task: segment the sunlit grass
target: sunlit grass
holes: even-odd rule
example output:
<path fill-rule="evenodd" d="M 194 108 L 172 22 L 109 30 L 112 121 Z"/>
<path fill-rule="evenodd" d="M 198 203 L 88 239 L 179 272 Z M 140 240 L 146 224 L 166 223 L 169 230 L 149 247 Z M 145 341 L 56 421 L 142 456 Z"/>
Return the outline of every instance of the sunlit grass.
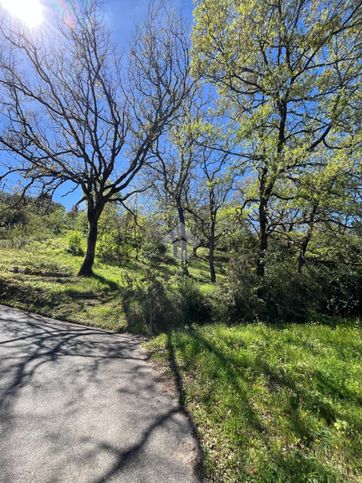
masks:
<path fill-rule="evenodd" d="M 57 318 L 65 319 L 114 330 L 133 330 L 127 324 L 127 319 L 124 309 L 124 293 L 129 296 L 129 289 L 146 283 L 151 270 L 143 257 L 125 259 L 119 266 L 105 264 L 96 259 L 93 277 L 78 277 L 77 273 L 82 263 L 82 257 L 70 255 L 67 250 L 69 236 L 65 236 L 39 242 L 33 242 L 20 249 L 2 248 L 0 264 L 0 284 L 1 302 Z M 210 294 L 216 287 L 208 282 L 208 265 L 206 259 L 196 259 L 191 262 L 189 269 L 191 278 L 203 293 Z M 174 289 L 178 280 L 176 276 L 180 269 L 177 262 L 166 257 L 153 264 L 152 269 L 158 277 L 168 283 Z M 140 330 L 139 324 L 134 330 Z"/>
<path fill-rule="evenodd" d="M 186 404 L 192 415 L 200 433 L 208 476 L 217 482 L 274 481 L 312 482 L 333 481 L 361 481 L 362 415 L 362 329 L 352 325 L 342 325 L 335 328 L 323 325 L 296 325 L 269 327 L 263 324 L 250 324 L 233 328 L 219 325 L 162 335 L 148 343 L 148 350 L 167 367 L 173 352 L 183 380 Z"/>

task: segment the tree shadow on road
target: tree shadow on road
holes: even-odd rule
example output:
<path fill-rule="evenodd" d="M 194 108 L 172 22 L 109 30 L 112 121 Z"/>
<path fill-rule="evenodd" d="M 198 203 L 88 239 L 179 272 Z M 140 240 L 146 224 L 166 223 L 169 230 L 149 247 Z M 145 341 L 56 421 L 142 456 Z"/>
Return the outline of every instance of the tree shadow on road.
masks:
<path fill-rule="evenodd" d="M 80 441 L 77 450 L 77 458 L 83 459 L 81 464 L 105 453 L 112 456 L 112 464 L 95 473 L 94 482 L 103 482 L 120 475 L 128 466 L 136 463 L 146 450 L 147 445 L 157 429 L 166 427 L 186 432 L 184 418 L 180 418 L 182 413 L 187 415 L 183 405 L 183 396 L 179 400 L 179 406 L 172 403 L 168 403 L 158 408 L 155 396 L 159 394 L 154 377 L 150 378 L 149 369 L 145 362 L 147 356 L 139 350 L 139 342 L 136 338 L 107 332 L 102 330 L 56 321 L 32 314 L 28 314 L 5 307 L 1 307 L 0 318 L 0 355 L 1 359 L 0 376 L 1 383 L 0 398 L 0 422 L 4 442 L 18 424 L 16 406 L 25 392 L 35 396 L 46 386 L 48 391 L 58 384 L 64 385 L 64 392 L 69 391 L 70 396 L 63 399 L 68 403 L 62 403 L 61 408 L 65 422 L 70 417 L 77 417 L 79 409 L 89 385 L 101 389 L 109 367 L 118 359 L 125 359 L 128 365 L 114 381 L 115 387 L 110 389 L 121 399 L 124 393 L 129 392 L 134 400 L 142 408 L 144 404 L 156 409 L 135 429 L 136 443 L 124 446 L 122 439 L 122 424 L 115 419 L 114 424 L 119 436 L 121 446 L 107 439 L 101 440 L 94 436 L 87 442 L 88 446 Z M 67 432 L 64 430 L 51 440 L 50 433 L 48 445 L 57 445 L 57 451 L 63 451 L 69 445 Z M 128 381 L 126 374 L 128 370 L 133 386 L 119 390 L 118 386 L 121 381 Z M 57 373 L 58 380 L 53 381 L 49 380 L 50 371 L 57 371 L 60 366 L 64 372 Z M 0 463 L 4 477 L 8 472 L 0 455 Z M 61 365 L 65 358 L 72 358 L 69 364 Z M 43 463 L 50 466 L 52 462 L 50 457 Z M 64 465 L 68 465 L 64 451 Z M 44 373 L 44 364 L 49 366 Z M 93 448 L 88 455 L 89 445 Z M 11 480 L 11 467 L 8 474 Z"/>

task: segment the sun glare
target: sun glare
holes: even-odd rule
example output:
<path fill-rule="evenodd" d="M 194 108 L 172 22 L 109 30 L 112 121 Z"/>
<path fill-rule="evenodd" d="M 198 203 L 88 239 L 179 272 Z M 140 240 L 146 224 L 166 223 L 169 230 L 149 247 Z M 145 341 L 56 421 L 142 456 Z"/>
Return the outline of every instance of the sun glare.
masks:
<path fill-rule="evenodd" d="M 10 14 L 18 19 L 29 27 L 32 28 L 36 27 L 42 23 L 43 17 L 43 9 L 40 0 L 0 0 L 0 5 L 6 9 Z"/>

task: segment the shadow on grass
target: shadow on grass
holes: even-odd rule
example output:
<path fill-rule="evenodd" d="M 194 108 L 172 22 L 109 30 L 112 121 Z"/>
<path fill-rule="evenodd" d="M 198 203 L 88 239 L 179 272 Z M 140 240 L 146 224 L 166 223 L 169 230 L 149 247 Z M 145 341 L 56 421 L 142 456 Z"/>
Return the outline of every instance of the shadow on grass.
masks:
<path fill-rule="evenodd" d="M 219 350 L 203 337 L 195 330 L 191 328 L 189 331 L 190 335 L 194 338 L 196 342 L 202 349 L 211 352 L 217 359 L 219 363 L 218 365 L 226 374 L 228 383 L 230 383 L 237 392 L 240 397 L 239 400 L 240 405 L 247 415 L 249 421 L 256 430 L 262 434 L 266 434 L 266 429 L 263 425 L 259 416 L 250 403 L 247 392 L 244 386 L 241 382 L 240 372 L 237 367 L 239 363 L 235 357 L 227 356 L 220 350 Z M 217 374 L 215 374 L 216 378 Z"/>
<path fill-rule="evenodd" d="M 295 380 L 287 373 L 271 366 L 266 360 L 265 354 L 259 353 L 254 360 L 254 366 L 253 370 L 255 378 L 262 374 L 269 382 L 269 388 L 273 391 L 285 388 L 291 394 L 290 399 L 290 422 L 299 436 L 309 442 L 313 441 L 313 437 L 309 429 L 306 425 L 302 424 L 299 415 L 301 407 L 307 405 L 308 408 L 324 419 L 326 424 L 333 424 L 336 420 L 336 415 L 332 405 L 310 391 L 306 391 L 302 386 L 297 384 Z M 240 386 L 239 382 L 241 373 L 237 370 L 238 363 L 237 359 L 226 355 L 211 344 L 203 337 L 192 329 L 191 333 L 203 347 L 205 347 L 217 357 L 226 373 L 229 382 L 238 389 Z M 265 430 L 256 416 L 256 412 L 251 410 L 250 404 L 248 404 L 248 412 L 254 423 L 255 428 L 264 432 Z M 328 392 L 334 394 L 334 386 L 330 386 Z M 327 389 L 326 385 L 323 389 Z M 246 395 L 244 390 L 244 397 Z"/>
<path fill-rule="evenodd" d="M 92 278 L 100 282 L 108 287 L 110 291 L 115 291 L 119 290 L 119 285 L 115 282 L 106 278 L 103 276 L 99 274 L 93 273 Z"/>
<path fill-rule="evenodd" d="M 39 314 L 56 317 L 58 319 L 67 320 L 78 319 L 73 315 L 85 314 L 86 308 L 90 306 L 99 305 L 115 300 L 119 297 L 118 286 L 111 281 L 98 276 L 95 278 L 105 285 L 104 287 L 94 287 L 91 284 L 88 291 L 86 286 L 78 286 L 73 283 L 72 286 L 66 286 L 59 290 L 58 285 L 54 285 L 50 288 L 30 283 L 25 284 L 22 280 L 6 279 L 0 277 L 0 302 L 29 310 Z"/>
<path fill-rule="evenodd" d="M 320 391 L 313 390 L 313 385 L 309 385 L 306 378 L 303 382 L 298 382 L 298 374 L 293 375 L 278 366 L 273 367 L 262 349 L 251 360 L 235 357 L 206 338 L 196 329 L 190 328 L 186 334 L 192 339 L 187 341 L 187 351 L 182 356 L 183 344 L 179 345 L 168 333 L 166 345 L 169 365 L 173 373 L 179 394 L 180 405 L 184 407 L 186 402 L 184 383 L 177 364 L 175 344 L 181 352 L 180 357 L 186 364 L 185 371 L 192 375 L 188 384 L 193 384 L 192 371 L 196 370 L 196 355 L 203 354 L 203 379 L 205 384 L 204 393 L 198 397 L 198 404 L 204 407 L 206 413 L 215 413 L 215 404 L 219 401 L 221 414 L 224 403 L 222 389 L 226 389 L 230 414 L 225 411 L 225 421 L 219 424 L 227 424 L 229 417 L 234 418 L 233 424 L 240 425 L 233 436 L 238 439 L 235 448 L 239 455 L 240 471 L 247 471 L 243 464 L 243 451 L 248 452 L 249 441 L 258 440 L 265 448 L 265 463 L 268 468 L 258 468 L 259 476 L 271 481 L 282 481 L 296 473 L 295 481 L 305 481 L 315 474 L 318 481 L 336 481 L 340 476 L 324 462 L 318 461 L 310 454 L 319 444 L 319 432 L 309 423 L 309 417 L 319 421 L 328 431 L 338 419 L 348 419 L 333 401 L 343 399 L 346 404 L 351 404 L 357 407 L 362 401 L 350 392 L 338 387 L 324 375 L 317 371 L 311 374 L 311 379 L 320 387 Z M 253 387 L 261 377 L 267 382 L 268 390 L 271 394 L 280 392 L 283 403 L 283 424 L 293 432 L 301 443 L 292 450 L 282 453 L 275 445 L 275 431 L 285 431 L 274 424 L 265 426 L 261 414 L 252 398 L 254 394 Z M 240 350 L 247 349 L 246 341 L 241 341 Z M 241 475 L 239 481 L 245 481 Z M 276 395 L 275 404 L 279 401 Z M 306 411 L 309 416 L 305 417 Z"/>

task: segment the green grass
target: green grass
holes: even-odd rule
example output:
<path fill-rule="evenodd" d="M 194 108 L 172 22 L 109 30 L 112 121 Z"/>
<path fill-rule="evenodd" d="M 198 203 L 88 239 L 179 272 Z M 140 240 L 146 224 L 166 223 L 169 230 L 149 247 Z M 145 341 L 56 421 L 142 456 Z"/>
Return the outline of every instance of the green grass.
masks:
<path fill-rule="evenodd" d="M 181 392 L 181 400 L 192 415 L 199 432 L 204 455 L 207 476 L 218 482 L 243 482 L 247 481 L 270 482 L 310 482 L 361 481 L 362 427 L 362 330 L 357 325 L 345 324 L 334 327 L 316 324 L 273 327 L 262 324 L 250 324 L 232 328 L 221 325 L 208 326 L 159 336 L 146 344 L 152 355 L 166 367 L 172 367 Z"/>
<path fill-rule="evenodd" d="M 67 235 L 51 240 L 30 243 L 22 248 L 0 248 L 0 302 L 52 317 L 69 320 L 116 331 L 144 331 L 145 328 L 139 320 L 135 323 L 128 317 L 126 299 L 130 297 L 133 289 L 134 293 L 145 284 L 145 276 L 149 270 L 146 260 L 125 259 L 121 266 L 106 265 L 96 260 L 93 277 L 76 277 L 82 262 L 82 257 L 74 256 L 67 253 Z M 208 282 L 208 266 L 205 259 L 197 259 L 190 264 L 190 275 L 199 289 L 206 294 L 213 292 L 214 286 Z M 155 268 L 156 274 L 171 285 L 179 269 L 177 263 L 166 257 L 164 261 L 160 261 Z M 137 305 L 143 305 L 140 300 Z M 142 307 L 136 309 L 141 312 Z"/>

